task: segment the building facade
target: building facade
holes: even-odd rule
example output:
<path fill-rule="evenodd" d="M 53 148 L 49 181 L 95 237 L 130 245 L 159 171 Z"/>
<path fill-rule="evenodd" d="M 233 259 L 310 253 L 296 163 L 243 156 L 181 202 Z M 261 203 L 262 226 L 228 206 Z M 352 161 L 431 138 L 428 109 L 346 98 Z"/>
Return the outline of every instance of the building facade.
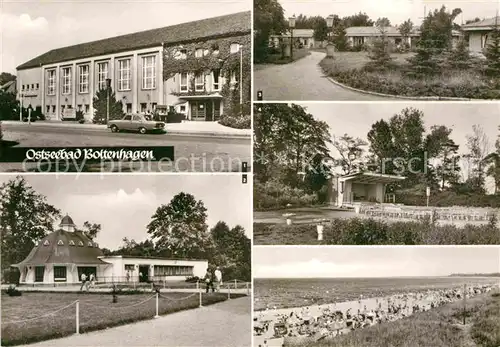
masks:
<path fill-rule="evenodd" d="M 317 46 L 316 42 L 314 38 L 314 29 L 293 29 L 293 35 L 294 41 L 299 43 L 305 48 L 316 48 Z M 277 48 L 279 48 L 282 41 L 285 40 L 290 40 L 291 36 L 289 31 L 281 35 L 271 35 L 269 42 L 270 46 Z"/>
<path fill-rule="evenodd" d="M 500 17 L 495 17 L 476 22 L 467 24 L 462 26 L 463 31 L 467 33 L 469 45 L 469 51 L 477 53 L 483 53 L 486 48 L 491 41 L 492 37 L 491 34 L 495 27 L 496 26 L 500 25 Z"/>
<path fill-rule="evenodd" d="M 17 69 L 17 80 L 18 96 L 24 106 L 39 107 L 47 119 L 58 120 L 75 117 L 76 111 L 81 111 L 87 120 L 93 118 L 94 110 L 92 101 L 98 91 L 107 88 L 106 80 L 109 79 L 117 101 L 121 101 L 124 113 L 144 113 L 156 110 L 175 110 L 184 114 L 190 120 L 216 120 L 229 106 L 231 100 L 235 99 L 231 92 L 242 94 L 238 99 L 243 103 L 250 101 L 250 11 L 228 15 L 115 37 L 53 50 L 20 65 Z M 219 61 L 217 45 L 227 48 L 227 54 Z M 188 66 L 184 66 L 179 62 L 197 60 Z M 224 66 L 227 60 L 234 62 L 231 69 Z M 175 48 L 178 53 L 174 58 L 168 54 Z M 217 64 L 205 64 L 210 59 L 216 59 Z M 207 51 L 206 43 L 210 41 L 212 50 Z M 191 89 L 191 79 L 195 80 L 195 85 Z"/>
<path fill-rule="evenodd" d="M 92 273 L 97 283 L 135 283 L 155 281 L 183 281 L 192 276 L 202 277 L 208 267 L 208 260 L 191 260 L 139 257 L 130 257 L 121 255 L 115 256 L 104 256 L 98 245 L 77 229 L 71 217 L 66 215 L 59 225 L 59 229 L 51 233 L 38 242 L 27 257 L 21 262 L 12 266 L 18 268 L 20 272 L 19 285 L 46 285 L 61 286 L 81 283 L 81 277 L 83 273 L 89 278 Z"/>

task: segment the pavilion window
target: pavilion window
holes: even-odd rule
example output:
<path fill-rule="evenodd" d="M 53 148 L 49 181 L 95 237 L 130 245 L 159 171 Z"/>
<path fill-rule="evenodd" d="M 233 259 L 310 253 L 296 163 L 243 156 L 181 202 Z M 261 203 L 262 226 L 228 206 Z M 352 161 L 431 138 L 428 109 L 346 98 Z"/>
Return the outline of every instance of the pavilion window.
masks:
<path fill-rule="evenodd" d="M 78 245 L 80 246 L 84 246 L 84 243 L 81 241 L 79 241 Z"/>
<path fill-rule="evenodd" d="M 169 266 L 155 265 L 154 268 L 154 272 L 155 276 L 193 276 L 193 266 Z"/>
<path fill-rule="evenodd" d="M 135 267 L 135 265 L 131 264 L 126 264 L 124 265 L 125 267 L 125 271 L 134 271 Z"/>
<path fill-rule="evenodd" d="M 79 66 L 79 93 L 88 93 L 89 91 L 88 87 L 89 79 L 89 65 L 81 65 L 83 66 Z"/>
<path fill-rule="evenodd" d="M 64 245 L 64 242 L 61 240 L 59 240 L 57 244 L 60 245 Z"/>
<path fill-rule="evenodd" d="M 70 94 L 71 92 L 71 67 L 64 67 L 66 68 L 62 68 L 62 94 L 65 95 Z"/>
<path fill-rule="evenodd" d="M 51 243 L 47 240 L 45 240 L 43 244 L 45 246 L 51 245 L 49 244 Z"/>
<path fill-rule="evenodd" d="M 70 246 L 75 246 L 75 244 L 73 240 L 70 240 L 69 243 Z"/>
<path fill-rule="evenodd" d="M 66 266 L 55 266 L 53 267 L 54 271 L 54 282 L 65 282 L 67 279 L 67 270 Z"/>
<path fill-rule="evenodd" d="M 88 243 L 88 247 L 93 247 L 93 244 L 90 240 Z"/>

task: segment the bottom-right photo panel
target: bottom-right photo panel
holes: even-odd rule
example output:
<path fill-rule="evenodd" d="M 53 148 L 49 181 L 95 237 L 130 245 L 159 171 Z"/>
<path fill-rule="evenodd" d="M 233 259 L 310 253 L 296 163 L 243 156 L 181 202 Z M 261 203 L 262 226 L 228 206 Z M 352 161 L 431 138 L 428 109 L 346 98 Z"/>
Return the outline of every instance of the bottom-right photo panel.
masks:
<path fill-rule="evenodd" d="M 263 347 L 276 346 L 369 347 L 404 346 L 420 347 L 457 346 L 500 346 L 500 246 L 382 246 L 378 247 L 352 246 L 259 246 L 253 248 L 254 306 L 253 318 L 254 346 Z"/>

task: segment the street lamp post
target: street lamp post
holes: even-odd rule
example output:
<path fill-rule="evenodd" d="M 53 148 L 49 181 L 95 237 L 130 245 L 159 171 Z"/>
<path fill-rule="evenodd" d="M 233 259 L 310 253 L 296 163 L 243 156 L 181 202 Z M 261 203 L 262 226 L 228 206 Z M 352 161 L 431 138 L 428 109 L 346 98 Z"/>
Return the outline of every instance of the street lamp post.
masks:
<path fill-rule="evenodd" d="M 289 25 L 291 38 L 290 47 L 290 57 L 293 62 L 293 32 L 295 27 L 296 19 L 294 14 L 293 16 L 289 18 Z"/>
<path fill-rule="evenodd" d="M 106 79 L 106 85 L 107 103 L 106 119 L 106 123 L 107 125 L 109 121 L 110 105 L 110 93 L 111 83 L 111 79 L 107 78 L 109 79 Z"/>
<path fill-rule="evenodd" d="M 330 15 L 326 18 L 327 26 L 330 29 L 328 43 L 326 49 L 327 47 L 327 57 L 333 58 L 334 55 L 334 51 L 335 47 L 333 43 L 333 36 L 334 20 L 334 16 L 332 15 Z"/>
<path fill-rule="evenodd" d="M 240 45 L 239 49 L 240 51 L 240 83 L 239 87 L 240 95 L 240 113 L 242 116 L 243 112 L 243 45 Z"/>

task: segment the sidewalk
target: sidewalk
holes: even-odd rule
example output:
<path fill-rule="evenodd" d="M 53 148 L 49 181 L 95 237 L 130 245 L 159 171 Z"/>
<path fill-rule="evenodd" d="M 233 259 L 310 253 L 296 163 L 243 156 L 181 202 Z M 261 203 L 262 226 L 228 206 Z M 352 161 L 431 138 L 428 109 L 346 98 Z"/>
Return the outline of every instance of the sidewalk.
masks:
<path fill-rule="evenodd" d="M 168 136 L 177 134 L 182 135 L 208 135 L 226 137 L 251 138 L 251 129 L 236 129 L 224 126 L 216 122 L 204 122 L 186 121 L 188 122 L 176 123 L 167 123 L 165 128 Z M 35 126 L 45 126 L 62 127 L 78 129 L 92 129 L 97 130 L 110 131 L 106 125 L 92 124 L 81 124 L 74 122 L 50 121 L 37 121 L 30 124 L 26 122 L 12 121 L 2 121 L 2 125 Z"/>

